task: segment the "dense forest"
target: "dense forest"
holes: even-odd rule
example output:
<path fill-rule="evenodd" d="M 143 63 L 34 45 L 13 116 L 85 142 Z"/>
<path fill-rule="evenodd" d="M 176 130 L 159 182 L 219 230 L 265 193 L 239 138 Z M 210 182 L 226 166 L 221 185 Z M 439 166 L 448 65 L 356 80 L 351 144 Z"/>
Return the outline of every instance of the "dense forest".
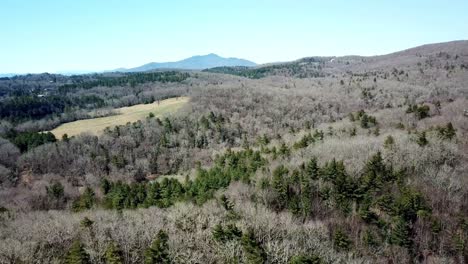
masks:
<path fill-rule="evenodd" d="M 468 261 L 468 69 L 468 43 L 461 41 L 420 47 L 388 55 L 375 57 L 311 57 L 288 63 L 254 67 L 226 67 L 190 72 L 170 71 L 126 74 L 112 73 L 69 77 L 49 74 L 12 77 L 0 79 L 0 263 L 417 263 L 464 263 Z M 108 128 L 100 135 L 83 134 L 78 136 L 58 138 L 44 131 L 69 121 L 111 114 L 113 108 L 151 102 L 175 96 L 190 96 L 190 102 L 178 111 L 166 116 L 150 116 L 132 123 Z"/>
<path fill-rule="evenodd" d="M 1 97 L 0 112 L 0 119 L 16 124 L 23 123 L 27 126 L 26 130 L 31 130 L 31 126 L 37 126 L 36 130 L 45 130 L 64 122 L 69 122 L 75 120 L 96 117 L 85 113 L 89 110 L 125 106 L 143 103 L 151 103 L 158 100 L 179 96 L 187 90 L 169 89 L 170 86 L 184 81 L 191 76 L 187 73 L 170 71 L 148 73 L 133 73 L 106 75 L 76 76 L 68 77 L 44 74 L 45 84 L 41 85 L 37 78 L 21 77 L 3 78 L 0 82 L 0 91 L 5 94 Z M 157 87 L 148 84 L 156 82 L 163 85 Z M 21 83 L 20 88 L 15 88 L 17 83 Z"/>
<path fill-rule="evenodd" d="M 299 78 L 324 77 L 329 74 L 321 70 L 326 62 L 332 59 L 331 57 L 312 57 L 310 58 L 305 58 L 294 62 L 278 64 L 274 64 L 266 66 L 258 67 L 253 68 L 253 67 L 238 66 L 230 67 L 217 67 L 204 70 L 206 72 L 229 74 L 250 78 L 254 79 L 258 79 L 273 75 L 284 75 L 293 76 Z"/>

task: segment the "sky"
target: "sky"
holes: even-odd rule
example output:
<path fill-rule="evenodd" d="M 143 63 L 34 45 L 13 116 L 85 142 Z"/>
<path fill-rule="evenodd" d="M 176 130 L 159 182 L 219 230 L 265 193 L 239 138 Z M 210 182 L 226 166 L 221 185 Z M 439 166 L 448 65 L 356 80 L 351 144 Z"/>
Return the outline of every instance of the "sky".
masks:
<path fill-rule="evenodd" d="M 262 63 L 294 60 L 305 56 L 380 55 L 424 44 L 464 39 L 468 39 L 468 0 L 462 0 L 354 0 L 331 1 L 299 0 L 237 0 L 225 1 L 203 0 L 127 0 L 0 0 L 0 73 L 26 73 L 109 70 L 121 67 L 134 67 L 150 62 L 176 61 L 195 55 L 214 53 L 224 57 L 239 57 Z"/>

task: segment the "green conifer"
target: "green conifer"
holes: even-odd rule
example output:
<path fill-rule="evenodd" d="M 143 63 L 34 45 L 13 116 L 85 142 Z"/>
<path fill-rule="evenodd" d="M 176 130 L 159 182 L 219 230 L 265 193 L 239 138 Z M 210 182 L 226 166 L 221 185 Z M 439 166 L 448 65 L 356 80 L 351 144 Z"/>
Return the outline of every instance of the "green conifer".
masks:
<path fill-rule="evenodd" d="M 74 241 L 67 255 L 65 260 L 65 264 L 84 264 L 91 263 L 90 258 L 88 254 L 85 250 L 83 245 L 79 240 L 75 240 L 77 241 Z"/>
<path fill-rule="evenodd" d="M 241 240 L 241 244 L 244 250 L 246 256 L 247 262 L 247 263 L 254 264 L 262 264 L 266 262 L 267 257 L 265 252 L 261 245 L 256 239 L 255 237 L 252 229 L 250 229 L 245 233 L 243 234 Z"/>
<path fill-rule="evenodd" d="M 169 257 L 169 253 L 168 236 L 164 231 L 160 230 L 157 235 L 157 237 L 153 242 L 151 246 L 145 252 L 145 264 L 164 264 L 171 263 L 171 261 Z"/>
<path fill-rule="evenodd" d="M 123 263 L 123 259 L 121 250 L 119 248 L 115 243 L 111 242 L 108 246 L 105 253 L 105 263 L 108 264 L 121 264 Z"/>

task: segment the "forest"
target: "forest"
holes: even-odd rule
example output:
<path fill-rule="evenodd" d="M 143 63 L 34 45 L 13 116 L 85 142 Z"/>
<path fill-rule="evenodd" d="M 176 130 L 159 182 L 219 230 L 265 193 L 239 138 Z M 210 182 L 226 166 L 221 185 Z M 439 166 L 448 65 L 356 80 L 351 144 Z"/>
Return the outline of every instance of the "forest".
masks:
<path fill-rule="evenodd" d="M 0 79 L 0 263 L 396 263 L 468 263 L 468 66 L 468 43 L 461 41 L 419 47 L 402 52 L 377 57 L 311 57 L 292 62 L 252 67 L 223 67 L 200 71 L 163 71 L 140 73 L 109 73 L 73 76 L 47 74 L 18 76 Z M 83 134 L 71 137 L 57 138 L 47 131 L 63 123 L 113 114 L 112 109 L 186 95 L 191 99 L 182 109 L 164 116 L 150 115 L 142 120 L 106 129 L 101 135 Z"/>

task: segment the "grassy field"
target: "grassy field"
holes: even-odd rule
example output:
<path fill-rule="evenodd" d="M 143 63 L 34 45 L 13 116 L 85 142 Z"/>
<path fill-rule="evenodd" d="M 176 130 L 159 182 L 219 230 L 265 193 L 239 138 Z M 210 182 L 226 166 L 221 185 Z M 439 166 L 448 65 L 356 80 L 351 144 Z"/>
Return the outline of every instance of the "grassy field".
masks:
<path fill-rule="evenodd" d="M 129 122 L 134 122 L 146 118 L 151 111 L 156 116 L 162 116 L 162 115 L 174 112 L 180 108 L 189 101 L 189 97 L 177 97 L 179 98 L 174 98 L 163 100 L 158 104 L 157 102 L 150 104 L 142 104 L 115 109 L 119 114 L 111 116 L 90 119 L 80 120 L 63 124 L 51 131 L 55 136 L 56 138 L 60 139 L 65 133 L 69 136 L 73 136 L 85 132 L 98 135 L 107 127 L 113 127 L 119 125 L 124 125 Z"/>

